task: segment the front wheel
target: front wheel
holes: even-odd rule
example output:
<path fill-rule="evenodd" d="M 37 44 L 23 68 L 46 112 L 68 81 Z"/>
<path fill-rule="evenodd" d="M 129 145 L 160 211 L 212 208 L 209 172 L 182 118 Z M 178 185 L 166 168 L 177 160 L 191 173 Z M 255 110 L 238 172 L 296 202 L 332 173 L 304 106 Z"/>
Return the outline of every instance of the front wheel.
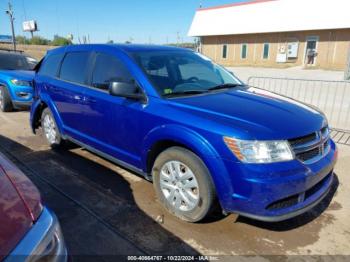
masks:
<path fill-rule="evenodd" d="M 0 86 L 0 110 L 3 112 L 9 112 L 13 111 L 13 107 L 10 95 L 6 87 L 4 86 Z"/>
<path fill-rule="evenodd" d="M 156 160 L 152 171 L 154 187 L 158 198 L 168 211 L 183 220 L 190 222 L 197 222 L 205 218 L 213 209 L 215 198 L 215 189 L 209 172 L 202 160 L 197 155 L 186 149 L 179 147 L 172 147 L 161 153 Z"/>

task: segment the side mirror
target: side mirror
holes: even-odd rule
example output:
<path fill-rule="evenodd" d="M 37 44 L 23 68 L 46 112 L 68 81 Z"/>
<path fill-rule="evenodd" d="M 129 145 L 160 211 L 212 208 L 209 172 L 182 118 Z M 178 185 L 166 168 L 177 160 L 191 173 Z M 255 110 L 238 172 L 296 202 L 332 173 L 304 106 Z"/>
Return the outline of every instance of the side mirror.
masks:
<path fill-rule="evenodd" d="M 123 97 L 130 99 L 137 100 L 145 101 L 145 97 L 144 94 L 137 92 L 139 91 L 137 86 L 136 85 L 132 83 L 120 82 L 111 82 L 109 85 L 109 91 L 110 95 L 114 96 Z"/>

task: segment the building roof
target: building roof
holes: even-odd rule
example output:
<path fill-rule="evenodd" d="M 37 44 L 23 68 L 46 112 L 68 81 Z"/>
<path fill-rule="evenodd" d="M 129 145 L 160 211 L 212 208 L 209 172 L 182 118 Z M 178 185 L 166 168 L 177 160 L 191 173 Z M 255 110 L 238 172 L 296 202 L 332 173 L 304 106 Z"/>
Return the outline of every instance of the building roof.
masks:
<path fill-rule="evenodd" d="M 191 27 L 188 34 L 190 36 L 234 35 L 241 34 L 268 33 L 275 32 L 305 31 L 310 30 L 339 29 L 350 28 L 349 9 L 350 4 L 348 0 L 255 0 L 251 1 L 214 7 L 198 9 L 195 14 Z"/>

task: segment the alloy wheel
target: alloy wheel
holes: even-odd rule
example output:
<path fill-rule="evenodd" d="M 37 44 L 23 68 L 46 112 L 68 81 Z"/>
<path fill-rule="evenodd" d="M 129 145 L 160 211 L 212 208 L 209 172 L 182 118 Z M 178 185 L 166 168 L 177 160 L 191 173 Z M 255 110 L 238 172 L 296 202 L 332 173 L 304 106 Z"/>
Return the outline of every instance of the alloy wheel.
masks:
<path fill-rule="evenodd" d="M 47 139 L 50 144 L 53 144 L 57 142 L 57 133 L 55 124 L 53 118 L 48 114 L 44 116 L 43 126 L 44 132 Z"/>
<path fill-rule="evenodd" d="M 4 97 L 3 88 L 0 87 L 0 108 L 3 109 L 4 103 Z"/>
<path fill-rule="evenodd" d="M 190 168 L 182 162 L 176 161 L 169 161 L 162 166 L 160 173 L 160 187 L 163 194 L 168 203 L 176 209 L 176 211 L 181 211 L 186 212 L 191 211 L 196 208 L 199 202 L 199 186 L 196 178 L 194 174 Z"/>

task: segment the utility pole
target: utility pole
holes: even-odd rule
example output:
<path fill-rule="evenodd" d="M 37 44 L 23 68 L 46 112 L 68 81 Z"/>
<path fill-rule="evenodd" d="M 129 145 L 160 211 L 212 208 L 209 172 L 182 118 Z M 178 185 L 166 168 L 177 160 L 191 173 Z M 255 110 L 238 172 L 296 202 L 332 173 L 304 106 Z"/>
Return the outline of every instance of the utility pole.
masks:
<path fill-rule="evenodd" d="M 10 2 L 8 2 L 8 10 L 6 12 L 7 15 L 9 15 L 11 26 L 12 33 L 12 37 L 13 47 L 14 51 L 16 51 L 16 43 L 14 27 L 14 20 L 12 6 Z"/>

